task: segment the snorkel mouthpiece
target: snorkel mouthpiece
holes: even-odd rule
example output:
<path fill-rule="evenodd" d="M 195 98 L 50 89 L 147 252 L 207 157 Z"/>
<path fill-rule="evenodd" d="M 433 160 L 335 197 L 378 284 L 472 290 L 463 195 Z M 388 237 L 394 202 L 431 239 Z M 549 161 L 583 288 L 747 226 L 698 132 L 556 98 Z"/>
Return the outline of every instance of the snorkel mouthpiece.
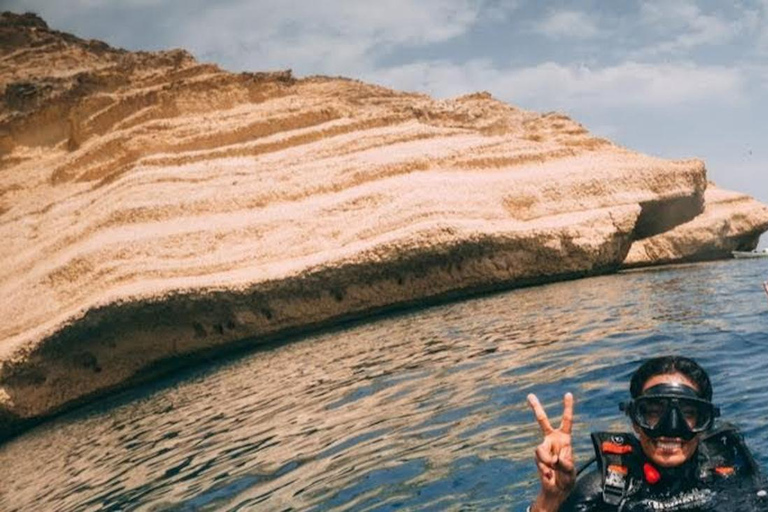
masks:
<path fill-rule="evenodd" d="M 674 382 L 656 385 L 644 391 L 641 395 L 627 403 L 620 403 L 620 410 L 625 411 L 635 425 L 642 429 L 648 436 L 655 439 L 661 437 L 678 438 L 688 441 L 692 439 L 699 433 L 709 429 L 712 425 L 715 417 L 719 416 L 719 409 L 713 406 L 711 402 L 700 397 L 696 390 L 681 383 Z"/>

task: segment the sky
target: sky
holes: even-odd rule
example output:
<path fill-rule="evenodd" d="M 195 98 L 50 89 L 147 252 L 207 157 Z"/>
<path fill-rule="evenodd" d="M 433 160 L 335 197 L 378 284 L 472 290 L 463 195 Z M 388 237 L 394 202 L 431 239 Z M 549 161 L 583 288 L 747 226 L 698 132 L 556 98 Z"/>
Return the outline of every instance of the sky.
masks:
<path fill-rule="evenodd" d="M 710 179 L 725 188 L 742 191 L 768 203 L 768 0 L 579 0 L 573 1 L 513 0 L 0 0 L 0 10 L 37 12 L 53 28 L 132 50 L 187 49 L 201 61 L 213 62 L 230 71 L 258 71 L 290 69 L 299 77 L 317 74 L 352 77 L 402 90 L 425 92 L 441 99 L 482 90 L 517 107 L 543 112 L 562 111 L 596 134 L 643 153 L 669 158 L 699 157 L 706 162 Z"/>

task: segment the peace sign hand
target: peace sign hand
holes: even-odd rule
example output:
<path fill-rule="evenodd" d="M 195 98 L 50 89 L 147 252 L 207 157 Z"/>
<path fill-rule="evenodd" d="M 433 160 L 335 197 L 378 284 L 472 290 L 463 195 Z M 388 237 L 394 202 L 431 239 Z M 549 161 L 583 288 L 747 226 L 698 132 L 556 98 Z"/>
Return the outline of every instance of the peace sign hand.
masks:
<path fill-rule="evenodd" d="M 573 419 L 573 397 L 572 393 L 566 393 L 563 400 L 564 409 L 559 429 L 554 429 L 551 425 L 544 409 L 534 394 L 528 395 L 528 402 L 534 413 L 544 436 L 542 443 L 536 448 L 535 457 L 541 483 L 541 491 L 538 502 L 555 503 L 555 511 L 567 497 L 574 485 L 576 475 L 571 440 L 571 434 Z"/>

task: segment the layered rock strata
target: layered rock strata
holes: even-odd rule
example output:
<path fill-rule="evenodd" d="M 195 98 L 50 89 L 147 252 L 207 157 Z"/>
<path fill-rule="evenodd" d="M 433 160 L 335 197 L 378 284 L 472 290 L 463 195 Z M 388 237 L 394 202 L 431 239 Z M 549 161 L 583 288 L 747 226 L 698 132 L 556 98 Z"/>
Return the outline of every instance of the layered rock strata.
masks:
<path fill-rule="evenodd" d="M 744 194 L 720 189 L 710 183 L 705 193 L 705 211 L 688 222 L 683 223 L 663 233 L 635 242 L 632 246 L 623 265 L 629 268 L 675 263 L 703 261 L 730 258 L 733 251 L 753 251 L 757 246 L 760 235 L 768 229 L 768 207 Z"/>
<path fill-rule="evenodd" d="M 316 77 L 297 80 L 289 72 L 232 74 L 196 61 L 183 51 L 132 53 L 51 30 L 38 17 L 4 14 L 0 20 L 0 229 L 0 315 L 0 436 L 46 415 L 169 367 L 166 363 L 389 308 L 489 290 L 609 272 L 619 269 L 636 239 L 652 240 L 705 212 L 706 171 L 701 160 L 669 161 L 638 154 L 593 136 L 565 115 L 527 112 L 502 103 L 483 93 L 442 101 L 344 79 Z M 762 224 L 747 220 L 734 228 L 747 238 L 757 236 Z"/>

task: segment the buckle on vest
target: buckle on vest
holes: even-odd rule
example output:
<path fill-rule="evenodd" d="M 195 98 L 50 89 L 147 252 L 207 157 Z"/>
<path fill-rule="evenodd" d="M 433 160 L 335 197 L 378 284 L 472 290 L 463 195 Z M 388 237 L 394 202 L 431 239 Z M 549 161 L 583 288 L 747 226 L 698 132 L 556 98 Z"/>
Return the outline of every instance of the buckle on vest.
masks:
<path fill-rule="evenodd" d="M 619 505 L 625 496 L 627 480 L 628 468 L 624 466 L 616 465 L 608 465 L 603 491 L 603 499 L 606 504 L 613 505 Z"/>

